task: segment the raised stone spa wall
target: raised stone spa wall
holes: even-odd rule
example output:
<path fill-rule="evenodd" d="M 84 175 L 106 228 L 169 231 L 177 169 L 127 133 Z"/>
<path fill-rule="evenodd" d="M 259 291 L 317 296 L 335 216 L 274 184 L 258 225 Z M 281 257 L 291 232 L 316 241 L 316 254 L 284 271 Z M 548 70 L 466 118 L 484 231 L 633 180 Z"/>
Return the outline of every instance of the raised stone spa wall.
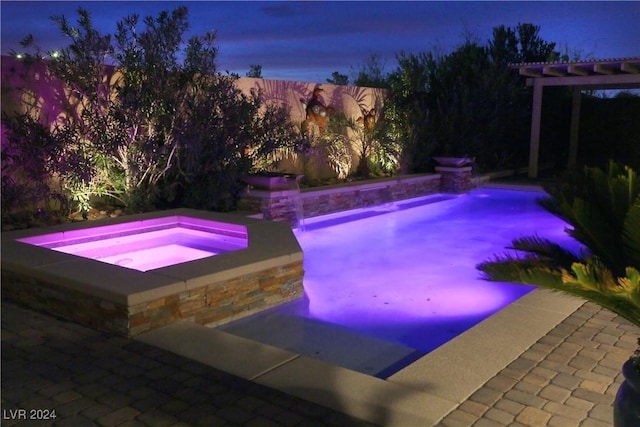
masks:
<path fill-rule="evenodd" d="M 32 308 L 50 313 L 102 331 L 130 337 L 181 320 L 187 320 L 207 326 L 220 325 L 294 299 L 303 296 L 303 262 L 299 261 L 287 265 L 279 266 L 217 282 L 131 306 L 120 304 L 57 285 L 49 281 L 7 271 L 2 272 L 2 288 L 3 296 L 20 302 Z"/>
<path fill-rule="evenodd" d="M 218 282 L 194 289 L 129 307 L 129 335 L 133 336 L 179 320 L 189 320 L 201 325 L 216 326 L 241 318 L 303 296 L 303 262 L 299 261 L 287 265 L 276 267 Z"/>
<path fill-rule="evenodd" d="M 101 331 L 128 336 L 128 314 L 126 305 L 116 304 L 99 297 L 79 292 L 75 290 L 55 284 L 48 280 L 2 269 L 2 290 L 3 298 L 7 298 L 33 309 L 51 314 Z"/>
<path fill-rule="evenodd" d="M 296 190 L 273 191 L 257 190 L 252 189 L 243 196 L 243 200 L 249 209 L 261 212 L 265 220 L 288 222 L 291 226 L 297 226 L 297 198 L 301 200 L 303 217 L 308 218 L 343 211 L 388 203 L 437 193 L 441 191 L 441 174 L 429 174 L 427 175 L 417 175 L 346 184 L 342 184 L 318 188 L 303 189 L 300 193 Z M 468 179 L 472 178 L 469 173 Z"/>
<path fill-rule="evenodd" d="M 33 308 L 103 331 L 125 336 L 133 336 L 174 322 L 183 320 L 209 326 L 219 325 L 272 307 L 303 296 L 303 253 L 290 227 L 283 223 L 264 221 L 234 215 L 184 209 L 178 209 L 109 219 L 59 225 L 45 229 L 28 229 L 2 233 L 1 285 L 3 298 L 8 298 Z M 26 243 L 20 239 L 56 232 L 70 233 L 107 225 L 134 223 L 138 226 L 166 217 L 186 217 L 187 222 L 191 218 L 216 222 L 222 233 L 245 227 L 248 240 L 247 248 L 144 272 L 69 254 Z"/>

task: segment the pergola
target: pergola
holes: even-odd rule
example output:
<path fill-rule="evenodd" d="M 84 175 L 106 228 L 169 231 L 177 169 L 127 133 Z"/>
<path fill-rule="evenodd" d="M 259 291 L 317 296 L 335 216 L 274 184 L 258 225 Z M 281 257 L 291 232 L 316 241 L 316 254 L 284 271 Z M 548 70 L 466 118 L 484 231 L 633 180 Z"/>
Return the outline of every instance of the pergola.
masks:
<path fill-rule="evenodd" d="M 576 162 L 581 100 L 581 90 L 586 89 L 600 90 L 613 89 L 631 89 L 640 88 L 640 57 L 572 62 L 553 62 L 512 64 L 511 67 L 519 70 L 520 75 L 528 77 L 526 81 L 527 86 L 533 86 L 533 102 L 531 128 L 528 176 L 535 179 L 538 174 L 538 164 L 541 115 L 543 88 L 547 86 L 571 86 L 573 90 L 572 111 L 571 117 L 568 167 L 574 166 Z"/>

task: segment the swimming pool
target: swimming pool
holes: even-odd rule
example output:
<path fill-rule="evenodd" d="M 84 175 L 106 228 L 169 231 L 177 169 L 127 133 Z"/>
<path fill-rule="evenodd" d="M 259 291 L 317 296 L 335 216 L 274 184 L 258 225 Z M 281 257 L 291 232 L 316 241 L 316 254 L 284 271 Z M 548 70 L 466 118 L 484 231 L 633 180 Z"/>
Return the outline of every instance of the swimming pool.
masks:
<path fill-rule="evenodd" d="M 219 327 L 228 332 L 375 376 L 386 377 L 425 354 L 442 345 L 532 290 L 534 287 L 482 281 L 474 265 L 501 251 L 517 236 L 537 234 L 577 250 L 579 246 L 563 231 L 567 224 L 537 206 L 536 199 L 544 194 L 538 191 L 519 191 L 483 188 L 458 196 L 435 195 L 399 203 L 307 220 L 305 232 L 295 234 L 305 254 L 305 298 L 263 313 Z"/>

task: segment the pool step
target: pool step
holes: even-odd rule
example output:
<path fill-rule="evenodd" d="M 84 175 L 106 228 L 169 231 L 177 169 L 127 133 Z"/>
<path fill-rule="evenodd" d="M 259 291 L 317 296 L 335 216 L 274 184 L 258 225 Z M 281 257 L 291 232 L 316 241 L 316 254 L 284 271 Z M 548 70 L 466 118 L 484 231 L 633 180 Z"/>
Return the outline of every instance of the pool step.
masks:
<path fill-rule="evenodd" d="M 381 378 L 386 378 L 424 355 L 425 353 L 402 345 L 352 332 L 339 326 L 316 320 L 295 316 L 290 316 L 277 311 L 270 311 L 239 320 L 219 327 L 223 331 L 292 352 L 320 360 L 352 370 Z"/>
<path fill-rule="evenodd" d="M 408 387 L 338 366 L 313 358 L 300 355 L 225 332 L 217 328 L 208 328 L 191 322 L 181 321 L 137 336 L 136 340 L 155 346 L 251 381 L 330 408 L 373 423 L 390 427 L 400 427 L 426 425 L 434 425 L 458 403 Z"/>

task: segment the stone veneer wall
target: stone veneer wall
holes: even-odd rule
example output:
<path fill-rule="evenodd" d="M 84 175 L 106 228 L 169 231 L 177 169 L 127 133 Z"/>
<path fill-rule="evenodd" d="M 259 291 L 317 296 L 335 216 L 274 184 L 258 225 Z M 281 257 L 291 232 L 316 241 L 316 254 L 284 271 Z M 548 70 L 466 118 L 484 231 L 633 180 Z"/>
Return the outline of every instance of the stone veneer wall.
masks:
<path fill-rule="evenodd" d="M 384 204 L 400 200 L 433 194 L 439 192 L 440 180 L 440 175 L 425 175 L 383 180 L 346 186 L 339 186 L 316 190 L 303 191 L 301 195 L 305 217 L 312 217 L 347 210 Z"/>
<path fill-rule="evenodd" d="M 245 209 L 259 212 L 263 215 L 263 219 L 282 222 L 286 222 L 293 226 L 297 225 L 297 216 L 296 201 L 300 196 L 299 190 L 279 190 L 275 191 L 257 190 L 252 189 L 244 194 L 242 198 L 242 204 Z"/>
<path fill-rule="evenodd" d="M 434 169 L 441 175 L 440 191 L 446 193 L 453 193 L 458 194 L 467 192 L 471 190 L 473 186 L 472 173 L 472 166 L 456 167 L 449 167 L 439 166 Z"/>
<path fill-rule="evenodd" d="M 434 194 L 441 191 L 441 174 L 429 174 L 377 180 L 376 181 L 334 185 L 318 189 L 306 189 L 301 192 L 294 190 L 276 191 L 250 190 L 243 196 L 243 200 L 249 209 L 260 211 L 264 219 L 287 222 L 293 226 L 297 226 L 297 199 L 301 200 L 303 216 L 306 218 L 358 208 L 378 205 L 411 198 Z"/>
<path fill-rule="evenodd" d="M 78 292 L 43 280 L 4 270 L 2 272 L 2 291 L 4 295 L 36 309 L 42 310 L 102 331 L 130 337 L 179 320 L 190 320 L 203 325 L 214 326 L 247 316 L 275 305 L 301 297 L 303 293 L 303 264 L 301 260 L 287 265 L 275 267 L 223 281 L 208 284 L 204 286 L 128 307 L 94 296 Z"/>
<path fill-rule="evenodd" d="M 2 292 L 3 296 L 25 305 L 33 309 L 43 311 L 81 324 L 98 330 L 128 336 L 127 328 L 128 324 L 126 307 L 109 301 L 52 283 L 43 279 L 2 269 Z"/>

